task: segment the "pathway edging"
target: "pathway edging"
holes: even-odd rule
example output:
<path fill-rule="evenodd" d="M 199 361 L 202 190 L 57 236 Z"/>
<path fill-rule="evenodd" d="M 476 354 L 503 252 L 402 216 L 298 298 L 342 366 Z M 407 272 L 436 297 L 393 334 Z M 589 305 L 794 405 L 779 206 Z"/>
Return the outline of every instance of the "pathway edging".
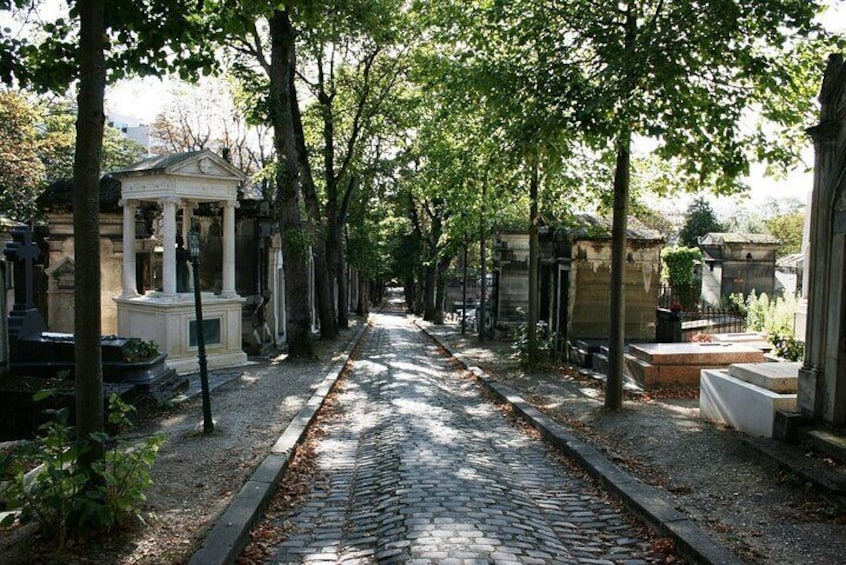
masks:
<path fill-rule="evenodd" d="M 497 398 L 513 407 L 517 414 L 542 434 L 544 438 L 574 460 L 587 472 L 601 483 L 652 529 L 661 535 L 673 539 L 680 554 L 696 563 L 721 565 L 742 564 L 742 560 L 724 546 L 714 540 L 692 520 L 677 510 L 657 488 L 644 484 L 622 469 L 611 462 L 597 450 L 568 432 L 548 416 L 528 403 L 517 390 L 496 380 L 482 369 L 468 364 L 468 360 L 459 352 L 455 352 L 422 324 L 414 323 L 474 375 L 478 381 Z"/>
<path fill-rule="evenodd" d="M 249 542 L 249 533 L 270 499 L 276 491 L 279 483 L 307 431 L 339 377 L 349 358 L 367 330 L 369 320 L 365 319 L 348 343 L 341 357 L 330 366 L 325 376 L 298 414 L 294 417 L 266 456 L 226 509 L 209 530 L 200 548 L 189 561 L 189 565 L 224 565 L 234 564 Z"/>

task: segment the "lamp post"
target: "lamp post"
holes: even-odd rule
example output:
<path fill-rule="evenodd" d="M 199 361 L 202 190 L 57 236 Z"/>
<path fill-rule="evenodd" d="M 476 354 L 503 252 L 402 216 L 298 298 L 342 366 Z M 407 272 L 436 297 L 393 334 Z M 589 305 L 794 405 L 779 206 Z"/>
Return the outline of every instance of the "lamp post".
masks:
<path fill-rule="evenodd" d="M 196 332 L 198 352 L 198 360 L 201 381 L 203 408 L 203 430 L 206 435 L 214 432 L 214 424 L 212 419 L 210 402 L 204 334 L 199 275 L 199 259 L 200 251 L 199 234 L 193 229 L 188 232 L 188 252 L 191 259 L 193 275 L 194 296 L 196 316 Z"/>

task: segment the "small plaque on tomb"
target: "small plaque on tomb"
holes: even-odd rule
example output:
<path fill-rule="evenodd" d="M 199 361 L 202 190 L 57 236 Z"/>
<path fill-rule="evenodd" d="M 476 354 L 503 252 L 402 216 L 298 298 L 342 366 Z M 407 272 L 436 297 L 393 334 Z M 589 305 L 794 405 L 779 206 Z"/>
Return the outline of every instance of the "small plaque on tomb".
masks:
<path fill-rule="evenodd" d="M 204 341 L 207 346 L 221 343 L 221 322 L 220 318 L 209 319 L 203 320 L 203 333 Z M 198 347 L 197 336 L 197 320 L 189 320 L 189 347 Z"/>

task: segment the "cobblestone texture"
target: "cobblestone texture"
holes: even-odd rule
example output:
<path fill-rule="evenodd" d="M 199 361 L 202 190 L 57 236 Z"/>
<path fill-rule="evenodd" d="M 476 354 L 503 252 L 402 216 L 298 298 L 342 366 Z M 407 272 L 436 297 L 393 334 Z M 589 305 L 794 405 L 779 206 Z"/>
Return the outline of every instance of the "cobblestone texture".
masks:
<path fill-rule="evenodd" d="M 343 415 L 329 427 L 318 448 L 318 478 L 308 502 L 283 519 L 294 525 L 290 537 L 274 548 L 270 563 L 411 563 L 415 564 L 538 563 L 644 563 L 650 546 L 618 511 L 597 496 L 581 480 L 552 459 L 543 443 L 520 432 L 491 404 L 485 400 L 475 382 L 459 378 L 424 335 L 399 315 L 375 314 L 373 327 L 337 401 Z"/>

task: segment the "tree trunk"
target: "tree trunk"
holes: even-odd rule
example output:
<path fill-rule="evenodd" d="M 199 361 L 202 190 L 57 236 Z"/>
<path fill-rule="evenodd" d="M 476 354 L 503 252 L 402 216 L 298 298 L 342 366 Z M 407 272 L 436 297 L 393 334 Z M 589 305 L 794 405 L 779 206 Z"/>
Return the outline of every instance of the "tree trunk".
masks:
<path fill-rule="evenodd" d="M 349 325 L 349 303 L 346 256 L 342 245 L 338 251 L 338 266 L 337 291 L 338 295 L 337 300 L 338 307 L 337 309 L 338 327 L 346 329 Z"/>
<path fill-rule="evenodd" d="M 296 69 L 292 68 L 289 79 L 291 92 L 291 110 L 295 133 L 300 171 L 302 178 L 302 190 L 307 210 L 314 249 L 315 289 L 317 300 L 317 310 L 320 324 L 321 338 L 330 339 L 338 336 L 338 328 L 331 291 L 331 275 L 327 260 L 327 246 L 319 202 L 309 162 L 301 116 L 298 104 L 293 73 Z"/>
<path fill-rule="evenodd" d="M 446 296 L 446 280 L 445 273 L 452 261 L 452 257 L 442 257 L 437 264 L 436 284 L 435 301 L 435 307 L 434 316 L 432 321 L 437 324 L 443 324 L 444 320 L 444 304 Z"/>
<path fill-rule="evenodd" d="M 424 267 L 424 283 L 423 300 L 424 304 L 423 319 L 427 321 L 434 321 L 435 317 L 435 296 L 437 272 L 437 267 L 434 262 L 430 262 L 430 264 Z"/>
<path fill-rule="evenodd" d="M 405 279 L 404 286 L 404 295 L 406 306 L 407 312 L 414 312 L 415 305 L 416 299 L 416 282 L 414 276 L 410 276 Z"/>
<path fill-rule="evenodd" d="M 101 345 L 101 273 L 100 262 L 99 181 L 102 156 L 102 141 L 105 119 L 103 107 L 106 76 L 104 49 L 104 0 L 82 0 L 78 3 L 80 22 L 80 38 L 79 57 L 80 73 L 74 166 L 73 220 L 74 224 L 75 298 L 74 318 L 75 338 L 75 397 L 77 436 L 80 441 L 87 441 L 92 433 L 104 432 L 104 408 Z M 92 442 L 92 450 L 80 454 L 79 465 L 83 470 L 90 467 L 93 462 L 103 457 L 102 444 Z"/>
<path fill-rule="evenodd" d="M 486 236 L 487 230 L 485 217 L 486 213 L 485 207 L 486 203 L 487 183 L 487 177 L 482 184 L 482 193 L 480 215 L 480 304 L 479 315 L 477 316 L 478 332 L 478 337 L 479 341 L 485 341 L 485 335 L 486 313 L 487 297 L 487 290 L 486 279 L 487 275 L 486 266 Z"/>
<path fill-rule="evenodd" d="M 539 257 L 539 223 L 538 194 L 539 182 L 537 157 L 533 157 L 530 184 L 530 215 L 529 238 L 528 306 L 527 319 L 528 357 L 527 362 L 529 367 L 535 367 L 538 362 L 538 345 L 537 326 L 539 311 L 539 287 L 538 283 Z"/>
<path fill-rule="evenodd" d="M 367 300 L 364 289 L 367 285 L 367 280 L 360 276 L 359 276 L 356 283 L 358 287 L 357 292 L 356 315 L 363 315 L 368 312 L 366 299 Z"/>
<path fill-rule="evenodd" d="M 617 143 L 617 151 L 614 188 L 612 238 L 612 255 L 610 297 L 609 346 L 608 371 L 606 389 L 605 408 L 615 410 L 622 408 L 624 359 L 623 353 L 625 334 L 625 272 L 627 216 L 629 189 L 631 135 L 629 131 L 622 133 Z"/>
<path fill-rule="evenodd" d="M 290 82 L 295 61 L 295 33 L 287 11 L 275 10 L 270 21 L 271 47 L 270 98 L 270 115 L 274 133 L 274 143 L 277 154 L 275 177 L 277 185 L 276 205 L 279 213 L 280 231 L 285 267 L 286 300 L 288 323 L 288 353 L 293 358 L 314 358 L 314 352 L 311 337 L 311 320 L 308 296 L 307 256 L 309 248 L 303 232 L 299 208 L 300 176 L 298 172 L 299 164 L 293 120 Z"/>

